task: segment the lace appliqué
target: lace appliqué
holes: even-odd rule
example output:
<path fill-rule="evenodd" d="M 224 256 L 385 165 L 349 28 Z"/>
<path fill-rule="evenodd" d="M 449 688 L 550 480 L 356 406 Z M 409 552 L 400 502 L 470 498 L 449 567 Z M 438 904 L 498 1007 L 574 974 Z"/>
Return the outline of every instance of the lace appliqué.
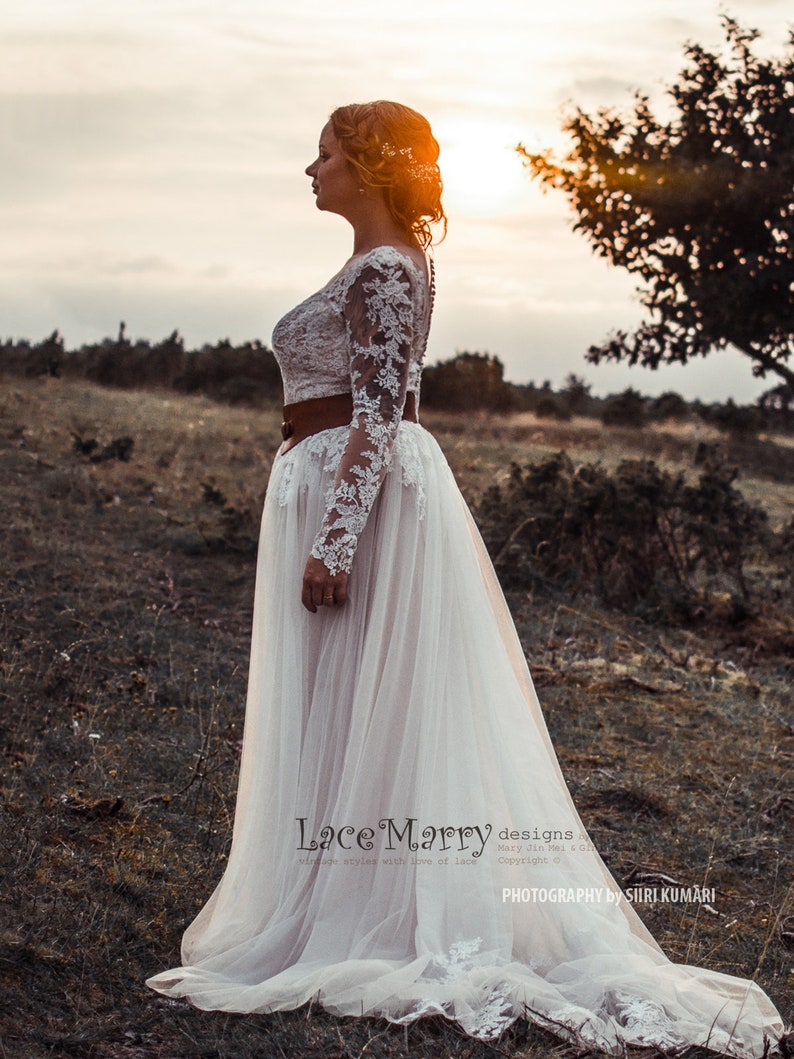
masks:
<path fill-rule="evenodd" d="M 609 1012 L 624 1031 L 622 1035 L 630 1042 L 649 1043 L 661 1050 L 672 1051 L 681 1049 L 687 1046 L 687 1041 L 675 1032 L 671 1021 L 660 1005 L 649 999 L 616 992 L 610 995 L 608 1008 Z"/>
<path fill-rule="evenodd" d="M 321 289 L 290 310 L 275 326 L 272 336 L 272 347 L 280 367 L 284 389 L 284 402 L 289 403 L 345 392 L 350 389 L 350 361 L 345 312 L 349 292 L 363 268 L 374 265 L 396 267 L 413 279 L 412 292 L 414 304 L 414 340 L 408 372 L 408 390 L 419 392 L 421 370 L 432 304 L 432 281 L 430 302 L 426 305 L 424 272 L 410 257 L 390 246 L 381 246 L 360 258 L 350 262 Z"/>
<path fill-rule="evenodd" d="M 290 311 L 275 327 L 272 344 L 281 369 L 286 403 L 350 391 L 353 397 L 353 418 L 348 432 L 325 431 L 300 443 L 310 457 L 309 480 L 301 485 L 319 485 L 320 461 L 326 471 L 333 462 L 336 476 L 332 493 L 327 495 L 324 519 L 311 553 L 322 560 L 332 572 L 350 571 L 357 543 L 384 478 L 398 457 L 402 483 L 415 487 L 419 518 L 425 514 L 425 492 L 422 465 L 415 438 L 408 427 L 398 434 L 406 392 L 418 394 L 433 302 L 432 266 L 429 292 L 423 270 L 407 255 L 391 246 L 382 246 L 351 262 L 321 290 Z M 293 487 L 294 468 L 287 454 L 280 468 L 279 504 L 287 503 Z"/>
<path fill-rule="evenodd" d="M 591 1013 L 573 1005 L 544 1013 L 527 1009 L 527 1017 L 559 1034 L 581 1047 L 595 1048 L 613 1055 L 618 1048 L 628 1045 L 655 1048 L 660 1053 L 673 1056 L 697 1043 L 689 1037 L 678 1032 L 674 1022 L 660 1005 L 649 998 L 615 991 L 606 994 L 598 1011 Z M 731 1054 L 730 1042 L 725 1032 L 716 1030 L 713 1038 L 698 1043 Z"/>
<path fill-rule="evenodd" d="M 272 479 L 280 507 L 294 501 L 297 489 L 318 492 L 329 475 L 334 476 L 325 488 L 324 501 L 326 508 L 333 502 L 335 490 L 335 478 L 348 441 L 348 427 L 340 427 L 321 432 L 306 439 L 297 447 L 279 459 L 278 466 L 279 474 Z M 420 521 L 425 518 L 427 505 L 425 472 L 418 442 L 420 434 L 413 423 L 401 423 L 395 439 L 389 473 L 398 475 L 401 485 L 414 489 L 417 515 Z M 300 453 L 305 456 L 299 476 L 295 476 L 296 459 Z"/>
<path fill-rule="evenodd" d="M 331 573 L 350 570 L 358 540 L 392 460 L 392 451 L 407 391 L 415 324 L 415 300 L 411 277 L 402 264 L 381 262 L 375 259 L 363 268 L 350 288 L 345 306 L 345 317 L 350 355 L 350 376 L 354 414 L 350 426 L 348 444 L 340 462 L 334 489 L 311 554 L 322 560 Z"/>
<path fill-rule="evenodd" d="M 510 997 L 505 989 L 494 988 L 471 1015 L 456 1017 L 467 1035 L 484 1040 L 491 1040 L 499 1036 L 517 1017 Z M 435 954 L 433 961 L 436 966 L 444 971 L 443 983 L 453 985 L 465 976 L 476 970 L 478 963 L 477 957 L 482 945 L 482 938 L 462 940 L 452 944 L 448 954 Z"/>
<path fill-rule="evenodd" d="M 412 425 L 406 424 L 401 432 L 399 432 L 395 442 L 393 464 L 395 459 L 399 461 L 402 485 L 415 489 L 418 516 L 421 521 L 425 517 L 426 509 L 425 474 L 419 452 L 417 434 L 414 430 Z"/>
<path fill-rule="evenodd" d="M 348 434 L 348 427 L 337 427 L 312 435 L 299 444 L 301 451 L 309 457 L 304 467 L 305 478 L 301 480 L 304 488 L 314 490 L 321 488 L 323 472 L 335 475 L 347 444 Z M 281 473 L 278 485 L 278 498 L 280 507 L 290 503 L 293 493 L 293 477 L 297 453 L 297 448 L 293 457 L 288 454 L 281 458 Z"/>

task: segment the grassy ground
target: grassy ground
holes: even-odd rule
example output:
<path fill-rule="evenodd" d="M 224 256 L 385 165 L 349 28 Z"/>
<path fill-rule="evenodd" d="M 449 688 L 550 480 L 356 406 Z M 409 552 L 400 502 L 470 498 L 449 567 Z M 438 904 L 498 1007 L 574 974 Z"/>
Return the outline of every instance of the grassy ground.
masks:
<path fill-rule="evenodd" d="M 77 382 L 4 380 L 0 408 L 0 494 L 2 501 L 0 844 L 0 1056 L 165 1059 L 276 1057 L 568 1057 L 575 1052 L 538 1029 L 520 1023 L 492 1045 L 471 1041 L 438 1018 L 402 1030 L 376 1020 L 338 1020 L 316 1009 L 254 1018 L 199 1011 L 149 992 L 144 977 L 176 962 L 180 935 L 221 874 L 230 834 L 245 687 L 257 519 L 278 434 L 278 414 L 227 408 L 202 399 L 104 390 Z M 619 881 L 644 871 L 718 889 L 713 911 L 679 904 L 647 904 L 639 910 L 670 956 L 758 979 L 790 1019 L 794 1002 L 791 817 L 794 809 L 794 721 L 790 627 L 763 611 L 742 627 L 675 628 L 647 625 L 589 602 L 514 596 L 510 601 L 566 775 L 590 831 Z M 699 437 L 686 429 L 612 432 L 586 421 L 555 425 L 426 414 L 422 419 L 435 431 L 469 499 L 506 470 L 510 460 L 535 460 L 564 446 L 576 460 L 646 454 L 688 470 Z M 748 454 L 741 486 L 780 523 L 791 508 L 792 478 L 761 450 Z M 125 436 L 134 440 L 129 460 L 120 460 L 110 442 Z"/>

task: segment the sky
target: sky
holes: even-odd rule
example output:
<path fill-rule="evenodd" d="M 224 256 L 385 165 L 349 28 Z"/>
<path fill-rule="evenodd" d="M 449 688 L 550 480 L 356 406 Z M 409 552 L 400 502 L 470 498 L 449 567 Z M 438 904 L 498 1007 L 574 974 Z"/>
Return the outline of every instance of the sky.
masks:
<path fill-rule="evenodd" d="M 692 399 L 750 401 L 776 381 L 754 379 L 748 359 L 730 351 L 657 372 L 617 365 L 588 366 L 583 353 L 618 328 L 630 328 L 642 318 L 631 278 L 593 255 L 585 239 L 571 231 L 573 218 L 562 194 L 542 191 L 523 169 L 513 146 L 565 147 L 560 128 L 565 110 L 609 106 L 628 111 L 636 90 L 649 94 L 657 112 L 665 113 L 666 89 L 683 65 L 685 41 L 720 46 L 720 8 L 709 0 L 544 0 L 409 0 L 377 5 L 368 0 L 28 0 L 0 7 L 0 337 L 40 339 L 58 327 L 70 348 L 116 334 L 123 319 L 130 338 L 160 339 L 178 328 L 190 348 L 223 338 L 268 340 L 276 320 L 336 272 L 352 250 L 352 231 L 342 218 L 317 211 L 304 169 L 314 158 L 321 128 L 335 105 L 380 98 L 398 99 L 428 115 L 440 144 L 450 233 L 435 251 L 438 292 L 427 358 L 442 361 L 464 350 L 496 354 L 510 382 L 547 381 L 558 387 L 571 372 L 585 377 L 599 395 L 633 386 L 648 395 L 673 389 Z M 779 55 L 794 19 L 789 0 L 731 0 L 728 11 L 744 25 L 761 29 L 760 51 Z"/>

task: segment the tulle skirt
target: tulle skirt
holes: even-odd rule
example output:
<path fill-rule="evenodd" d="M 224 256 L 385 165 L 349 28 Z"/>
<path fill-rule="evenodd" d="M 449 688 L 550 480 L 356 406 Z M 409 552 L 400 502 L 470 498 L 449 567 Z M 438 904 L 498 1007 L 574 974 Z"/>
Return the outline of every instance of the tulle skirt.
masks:
<path fill-rule="evenodd" d="M 442 1013 L 475 1037 L 494 1038 L 517 1017 L 527 1017 L 583 1044 L 619 1054 L 627 1042 L 673 1049 L 696 1043 L 737 1056 L 757 1056 L 784 1031 L 780 1016 L 759 986 L 727 975 L 669 962 L 627 902 L 587 837 L 560 772 L 510 615 L 478 531 L 436 441 L 420 425 L 405 422 L 399 428 L 391 466 L 359 542 L 345 606 L 310 614 L 299 602 L 303 573 L 347 437 L 347 427 L 323 431 L 275 458 L 264 509 L 258 564 L 248 699 L 233 843 L 224 878 L 184 936 L 181 967 L 149 978 L 150 987 L 204 1009 L 262 1013 L 295 1008 L 313 999 L 335 1014 L 381 1016 L 397 1023 Z"/>

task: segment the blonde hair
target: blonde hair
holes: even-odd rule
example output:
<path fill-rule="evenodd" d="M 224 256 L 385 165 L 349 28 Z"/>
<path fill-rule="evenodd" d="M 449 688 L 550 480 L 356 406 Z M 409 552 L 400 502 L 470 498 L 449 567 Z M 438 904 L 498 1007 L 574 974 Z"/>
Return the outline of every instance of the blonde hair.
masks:
<path fill-rule="evenodd" d="M 441 223 L 443 240 L 448 222 L 441 202 L 443 186 L 438 165 L 439 147 L 427 119 L 413 109 L 398 103 L 381 100 L 363 104 L 351 104 L 334 109 L 330 117 L 331 126 L 342 153 L 355 170 L 364 185 L 382 190 L 386 204 L 393 218 L 402 228 L 415 234 L 425 249 L 434 241 L 431 226 Z"/>

